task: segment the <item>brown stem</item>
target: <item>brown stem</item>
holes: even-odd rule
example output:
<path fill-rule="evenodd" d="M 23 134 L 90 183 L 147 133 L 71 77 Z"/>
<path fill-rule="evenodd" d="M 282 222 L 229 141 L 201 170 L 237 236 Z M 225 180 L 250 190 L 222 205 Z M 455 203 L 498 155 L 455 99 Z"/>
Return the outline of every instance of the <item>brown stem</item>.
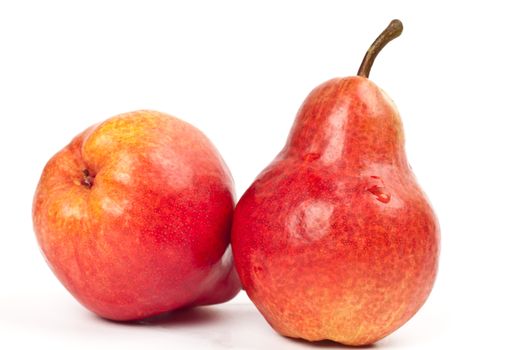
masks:
<path fill-rule="evenodd" d="M 390 23 L 386 29 L 380 34 L 370 47 L 364 57 L 360 67 L 358 71 L 357 75 L 368 78 L 370 73 L 370 71 L 375 59 L 381 50 L 392 40 L 396 38 L 401 34 L 403 30 L 403 26 L 401 20 L 393 19 Z"/>

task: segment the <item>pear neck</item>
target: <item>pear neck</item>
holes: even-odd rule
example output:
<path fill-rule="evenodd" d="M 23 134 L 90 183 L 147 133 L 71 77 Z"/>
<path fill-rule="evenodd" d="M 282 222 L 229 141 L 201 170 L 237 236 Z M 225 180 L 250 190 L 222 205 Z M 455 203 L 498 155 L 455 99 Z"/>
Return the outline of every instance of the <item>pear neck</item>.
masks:
<path fill-rule="evenodd" d="M 399 165 L 406 163 L 404 148 L 404 141 L 402 125 L 397 110 L 391 101 L 377 86 L 367 79 L 359 77 L 349 77 L 351 78 L 335 79 L 327 82 L 314 89 L 306 99 L 298 113 L 285 150 L 293 156 L 303 161 L 313 161 L 320 162 L 324 165 L 347 165 L 354 168 L 360 168 L 368 166 L 372 163 Z"/>

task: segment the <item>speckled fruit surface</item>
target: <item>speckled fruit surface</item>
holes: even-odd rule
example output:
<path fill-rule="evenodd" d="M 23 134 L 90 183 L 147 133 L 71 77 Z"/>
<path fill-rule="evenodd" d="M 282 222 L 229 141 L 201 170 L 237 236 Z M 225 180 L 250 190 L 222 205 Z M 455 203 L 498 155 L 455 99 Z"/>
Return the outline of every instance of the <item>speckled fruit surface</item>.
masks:
<path fill-rule="evenodd" d="M 285 336 L 315 340 L 329 339 L 351 345 L 370 344 L 388 335 L 412 317 L 428 297 L 436 276 L 439 250 L 439 226 L 429 202 L 418 185 L 405 156 L 402 125 L 397 111 L 390 99 L 374 83 L 363 77 L 350 77 L 330 80 L 313 90 L 299 111 L 286 146 L 271 164 L 261 173 L 239 201 L 234 216 L 232 243 L 236 267 L 246 292 L 272 327 Z"/>
<path fill-rule="evenodd" d="M 80 303 L 102 317 L 115 320 L 130 320 L 139 319 L 182 307 L 223 302 L 235 296 L 240 288 L 229 247 L 231 222 L 234 204 L 233 182 L 229 171 L 211 142 L 198 130 L 189 124 L 165 114 L 152 111 L 138 111 L 113 117 L 88 129 L 76 137 L 46 164 L 34 197 L 33 212 L 34 229 L 41 249 L 48 263 L 58 278 Z"/>

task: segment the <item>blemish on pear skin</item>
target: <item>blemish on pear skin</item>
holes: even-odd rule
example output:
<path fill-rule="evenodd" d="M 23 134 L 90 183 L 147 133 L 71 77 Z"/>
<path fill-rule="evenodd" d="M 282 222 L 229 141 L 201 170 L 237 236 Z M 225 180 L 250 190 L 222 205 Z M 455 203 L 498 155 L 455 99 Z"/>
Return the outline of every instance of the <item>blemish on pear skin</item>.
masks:
<path fill-rule="evenodd" d="M 385 187 L 375 185 L 367 189 L 367 191 L 374 195 L 378 201 L 379 201 L 383 203 L 387 203 L 390 201 L 391 195 L 387 192 L 386 191 Z"/>

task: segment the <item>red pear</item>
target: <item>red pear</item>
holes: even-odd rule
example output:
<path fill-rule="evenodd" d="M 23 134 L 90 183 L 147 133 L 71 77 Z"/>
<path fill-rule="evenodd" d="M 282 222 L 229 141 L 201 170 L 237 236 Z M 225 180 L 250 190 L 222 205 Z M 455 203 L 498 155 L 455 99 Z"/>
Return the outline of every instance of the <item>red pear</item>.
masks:
<path fill-rule="evenodd" d="M 150 111 L 138 111 L 111 118 L 86 130 L 75 138 L 48 162 L 43 172 L 34 197 L 33 212 L 34 229 L 40 246 L 48 263 L 58 278 L 80 303 L 100 316 L 114 320 L 136 320 L 183 307 L 223 302 L 230 299 L 238 293 L 240 286 L 229 247 L 234 202 L 233 183 L 230 173 L 219 154 L 204 134 L 189 124 L 162 113 Z"/>
<path fill-rule="evenodd" d="M 333 79 L 315 88 L 306 99 L 299 111 L 285 147 L 274 160 L 257 178 L 240 200 L 235 210 L 232 239 L 235 264 L 243 285 L 250 298 L 273 328 L 282 335 L 314 341 L 328 339 L 350 345 L 363 345 L 373 343 L 397 329 L 414 315 L 427 299 L 436 277 L 439 249 L 439 225 L 428 200 L 419 186 L 405 156 L 403 128 L 398 112 L 390 98 L 368 78 L 370 68 L 378 52 L 402 31 L 402 22 L 394 20 L 369 49 L 357 76 Z"/>

